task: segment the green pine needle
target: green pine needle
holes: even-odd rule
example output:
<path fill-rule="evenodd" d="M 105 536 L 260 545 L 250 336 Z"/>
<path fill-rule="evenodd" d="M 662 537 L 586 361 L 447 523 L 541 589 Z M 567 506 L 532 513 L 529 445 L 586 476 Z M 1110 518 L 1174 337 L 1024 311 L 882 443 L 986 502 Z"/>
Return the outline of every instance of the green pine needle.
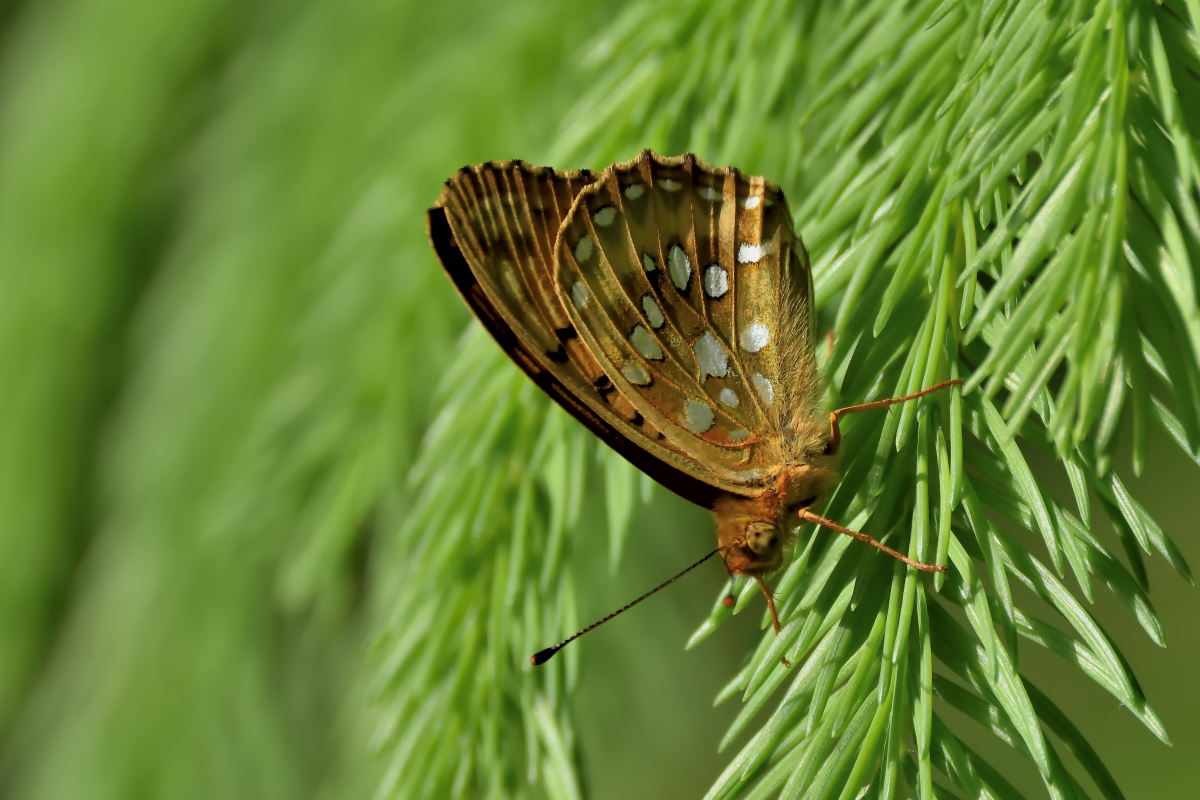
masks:
<path fill-rule="evenodd" d="M 0 402 L 0 762 L 5 788 L 22 797 L 583 797 L 622 779 L 631 765 L 589 759 L 600 723 L 577 714 L 593 639 L 532 670 L 528 656 L 581 626 L 579 576 L 641 567 L 653 542 L 683 537 L 668 524 L 630 533 L 667 496 L 540 395 L 468 316 L 424 241 L 421 217 L 455 167 L 497 157 L 595 169 L 649 147 L 765 175 L 784 188 L 812 259 L 830 407 L 904 394 L 954 376 L 964 387 L 845 422 L 842 477 L 822 513 L 949 571 L 923 575 L 831 531 L 803 529 L 789 567 L 773 579 L 785 630 L 773 636 L 754 585 L 740 584 L 732 611 L 716 599 L 688 645 L 728 634 L 746 608 L 764 625 L 717 693 L 730 724 L 696 760 L 714 777 L 708 797 L 1120 797 L 1129 780 L 1063 694 L 1067 683 L 1084 684 L 1090 703 L 1122 709 L 1121 731 L 1171 741 L 1130 664 L 1144 640 L 1114 633 L 1126 622 L 1161 647 L 1169 632 L 1151 602 L 1151 575 L 1191 570 L 1137 479 L 1163 444 L 1200 466 L 1200 44 L 1200 6 L 1191 1 L 792 4 L 771 0 L 548 6 L 542 3 L 258 4 L 87 0 L 22 6 L 0 17 L 8 45 L 0 76 L 0 361 L 8 378 Z M 613 680 L 622 701 L 652 652 Z M 686 655 L 689 673 L 715 672 L 711 649 Z M 1152 687 L 1160 707 L 1180 690 Z"/>

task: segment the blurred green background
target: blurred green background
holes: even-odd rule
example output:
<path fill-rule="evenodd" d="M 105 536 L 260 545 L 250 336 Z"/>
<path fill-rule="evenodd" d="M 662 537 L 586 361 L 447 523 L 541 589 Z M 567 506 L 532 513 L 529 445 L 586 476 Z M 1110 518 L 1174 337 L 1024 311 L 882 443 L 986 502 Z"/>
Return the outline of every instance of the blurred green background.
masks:
<path fill-rule="evenodd" d="M 607 3 L 346 2 L 50 0 L 9 4 L 0 15 L 0 468 L 0 795 L 25 798 L 388 797 L 437 770 L 402 733 L 410 720 L 439 717 L 438 688 L 422 667 L 392 670 L 388 653 L 405 636 L 471 642 L 450 653 L 498 720 L 545 718 L 495 732 L 497 754 L 510 736 L 559 765 L 576 765 L 587 797 L 700 797 L 727 763 L 716 747 L 739 704 L 711 702 L 762 634 L 757 613 L 737 616 L 691 653 L 681 649 L 723 583 L 720 568 L 705 569 L 582 643 L 567 671 L 493 680 L 495 662 L 516 663 L 487 633 L 486 615 L 513 614 L 532 636 L 547 636 L 610 611 L 702 553 L 712 539 L 709 517 L 605 459 L 582 437 L 573 458 L 590 466 L 571 517 L 554 524 L 574 535 L 545 594 L 460 596 L 427 547 L 402 541 L 431 463 L 445 467 L 437 489 L 445 498 L 523 465 L 430 451 L 430 430 L 469 422 L 443 410 L 457 380 L 481 380 L 480 398 L 542 403 L 472 323 L 425 241 L 423 212 L 458 166 L 497 157 L 596 169 L 647 146 L 733 160 L 750 170 L 782 161 L 779 124 L 748 121 L 726 139 L 702 107 L 613 106 L 607 118 L 589 116 L 589 101 L 688 73 L 665 45 L 660 62 L 622 62 L 620 43 L 640 35 Z M 1156 648 L 1115 600 L 1099 591 L 1095 607 L 1175 742 L 1166 748 L 1077 672 L 1035 647 L 1020 662 L 1083 730 L 1129 797 L 1186 797 L 1200 781 L 1197 595 L 1161 558 L 1148 559 L 1151 593 L 1169 648 Z M 1154 434 L 1144 475 L 1129 484 L 1193 563 L 1199 563 L 1197 465 L 1165 436 Z M 1043 791 L 1032 772 L 981 729 L 962 733 L 1032 795 Z M 486 573 L 470 549 L 480 530 L 449 531 L 433 523 L 421 533 L 435 546 L 445 540 L 462 570 Z M 440 630 L 412 612 L 415 592 L 433 609 L 464 602 L 465 629 Z M 711 34 L 702 3 L 669 3 L 681 36 Z M 746 58 L 787 62 L 789 53 L 713 53 L 715 67 L 736 75 Z M 712 24 L 763 25 L 779 4 L 758 3 Z M 1069 499 L 1068 483 L 1031 454 L 1048 494 Z M 517 687 L 545 680 L 548 706 L 521 707 Z M 466 774 L 450 781 L 457 796 L 480 796 L 488 782 Z M 632 530 L 615 571 L 609 527 Z M 528 790 L 570 797 L 569 774 Z M 540 774 L 531 762 L 504 765 L 515 776 Z M 556 410 L 545 425 L 576 434 Z M 550 549 L 533 526 L 527 550 Z M 1127 430 L 1113 463 L 1129 463 Z M 563 499 L 531 498 L 554 515 Z M 493 435 L 518 439 L 536 432 L 503 430 Z M 406 690 L 421 700 L 393 706 Z"/>

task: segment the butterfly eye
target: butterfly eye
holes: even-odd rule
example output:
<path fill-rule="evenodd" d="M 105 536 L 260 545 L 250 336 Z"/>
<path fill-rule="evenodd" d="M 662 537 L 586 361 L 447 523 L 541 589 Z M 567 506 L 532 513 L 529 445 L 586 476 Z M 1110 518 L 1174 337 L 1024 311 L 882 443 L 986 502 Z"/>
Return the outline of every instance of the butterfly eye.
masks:
<path fill-rule="evenodd" d="M 812 506 L 816 502 L 817 498 L 816 496 L 810 496 L 798 502 L 798 507 L 803 509 Z"/>
<path fill-rule="evenodd" d="M 836 449 L 833 439 L 828 439 L 826 442 L 822 450 L 822 455 L 831 455 L 835 453 Z"/>
<path fill-rule="evenodd" d="M 746 530 L 746 544 L 753 553 L 761 556 L 771 552 L 778 546 L 779 538 L 774 526 L 770 523 L 758 522 L 748 526 Z"/>

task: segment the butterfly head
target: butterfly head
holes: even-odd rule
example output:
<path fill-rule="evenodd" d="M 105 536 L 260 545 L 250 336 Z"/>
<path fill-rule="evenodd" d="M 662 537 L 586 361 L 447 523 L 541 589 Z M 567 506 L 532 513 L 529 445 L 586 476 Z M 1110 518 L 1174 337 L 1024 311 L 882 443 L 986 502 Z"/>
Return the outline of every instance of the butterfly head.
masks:
<path fill-rule="evenodd" d="M 748 522 L 742 531 L 723 552 L 730 574 L 763 575 L 777 570 L 782 565 L 782 553 L 787 533 L 780 524 L 774 521 L 762 519 L 755 519 Z"/>
<path fill-rule="evenodd" d="M 799 523 L 797 511 L 819 504 L 833 478 L 833 470 L 806 465 L 799 470 L 782 475 L 775 488 L 753 498 L 725 495 L 715 505 L 718 542 L 730 573 L 757 576 L 769 574 L 782 566 L 785 546 L 789 544 Z"/>

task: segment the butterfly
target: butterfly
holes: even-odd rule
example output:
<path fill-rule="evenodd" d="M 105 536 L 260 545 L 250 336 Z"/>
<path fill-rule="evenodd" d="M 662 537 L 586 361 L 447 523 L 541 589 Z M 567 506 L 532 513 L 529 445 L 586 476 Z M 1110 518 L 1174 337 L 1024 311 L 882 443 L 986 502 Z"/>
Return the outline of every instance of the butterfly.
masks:
<path fill-rule="evenodd" d="M 613 164 L 601 172 L 557 170 L 516 161 L 493 161 L 462 168 L 448 180 L 427 217 L 429 237 L 440 262 L 473 312 L 509 356 L 544 391 L 609 446 L 665 487 L 716 514 L 717 548 L 730 574 L 756 578 L 779 630 L 773 599 L 762 578 L 778 569 L 799 522 L 808 521 L 856 537 L 918 569 L 937 571 L 944 567 L 917 562 L 859 532 L 849 530 L 812 512 L 836 479 L 840 416 L 922 396 L 959 381 L 947 381 L 915 394 L 824 412 L 823 387 L 815 357 L 815 312 L 809 259 L 780 188 L 764 178 L 706 164 L 690 154 L 666 158 L 646 149 L 632 160 Z M 533 657 L 538 664 L 594 625 Z"/>

